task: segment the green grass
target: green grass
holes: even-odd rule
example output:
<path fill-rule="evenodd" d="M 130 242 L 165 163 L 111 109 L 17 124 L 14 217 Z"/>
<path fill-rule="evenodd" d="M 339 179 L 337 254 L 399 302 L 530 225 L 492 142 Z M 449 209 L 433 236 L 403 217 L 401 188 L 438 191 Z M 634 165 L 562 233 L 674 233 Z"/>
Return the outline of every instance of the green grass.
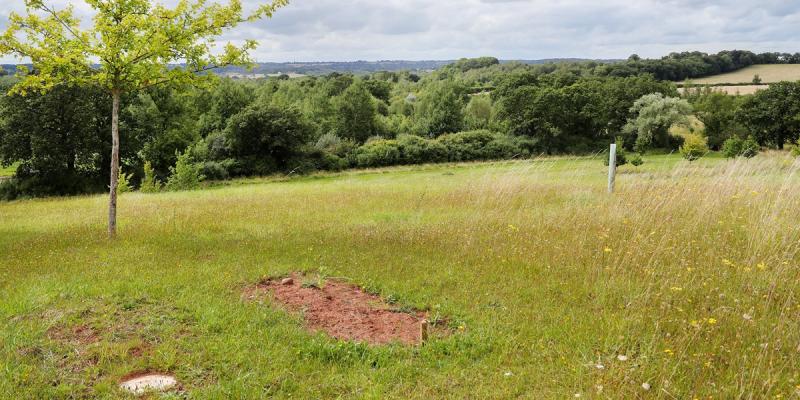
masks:
<path fill-rule="evenodd" d="M 752 83 L 754 76 L 759 75 L 763 83 L 773 83 L 783 81 L 796 81 L 800 80 L 800 65 L 794 64 L 776 64 L 772 65 L 754 65 L 729 73 L 691 80 L 695 84 L 719 84 L 728 83 L 732 84 L 745 83 Z"/>
<path fill-rule="evenodd" d="M 104 236 L 105 196 L 0 203 L 0 398 L 116 398 L 118 378 L 135 371 L 152 370 L 176 374 L 189 398 L 574 398 L 754 398 L 796 397 L 800 378 L 800 229 L 800 187 L 797 176 L 800 162 L 781 154 L 766 154 L 751 160 L 706 159 L 690 164 L 673 155 L 647 156 L 642 167 L 622 166 L 615 196 L 605 193 L 606 172 L 599 159 L 546 159 L 533 161 L 409 167 L 280 180 L 241 181 L 211 190 L 145 195 L 136 193 L 121 195 L 119 239 L 110 243 Z M 241 301 L 241 289 L 261 278 L 300 270 L 347 278 L 396 301 L 399 307 L 421 307 L 465 329 L 420 348 L 396 346 L 374 347 L 340 342 L 304 330 L 300 317 L 267 305 Z"/>
<path fill-rule="evenodd" d="M 8 177 L 13 176 L 16 171 L 17 167 L 17 165 L 13 165 L 8 167 L 4 167 L 0 166 L 0 178 Z"/>

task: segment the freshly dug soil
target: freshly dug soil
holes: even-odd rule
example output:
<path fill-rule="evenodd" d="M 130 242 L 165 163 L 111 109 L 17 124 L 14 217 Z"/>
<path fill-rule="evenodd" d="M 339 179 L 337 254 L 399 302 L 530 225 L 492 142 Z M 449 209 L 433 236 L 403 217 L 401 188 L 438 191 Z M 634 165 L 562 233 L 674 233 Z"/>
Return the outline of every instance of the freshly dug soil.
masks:
<path fill-rule="evenodd" d="M 314 331 L 323 331 L 337 339 L 374 344 L 386 344 L 392 342 L 398 342 L 409 345 L 421 344 L 421 323 L 426 317 L 425 312 L 415 311 L 410 313 L 394 310 L 378 296 L 367 293 L 353 285 L 334 280 L 328 280 L 320 287 L 303 287 L 302 282 L 303 276 L 295 273 L 291 278 L 266 280 L 253 287 L 248 288 L 245 292 L 245 297 L 252 300 L 270 292 L 275 301 L 282 303 L 290 310 L 303 313 L 307 327 Z"/>

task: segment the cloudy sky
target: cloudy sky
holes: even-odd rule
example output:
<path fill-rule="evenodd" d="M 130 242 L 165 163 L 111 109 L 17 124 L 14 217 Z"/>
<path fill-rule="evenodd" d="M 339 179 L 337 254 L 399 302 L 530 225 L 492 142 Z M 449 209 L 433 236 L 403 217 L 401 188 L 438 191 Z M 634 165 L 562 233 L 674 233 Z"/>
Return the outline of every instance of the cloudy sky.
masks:
<path fill-rule="evenodd" d="M 733 48 L 757 51 L 800 52 L 800 1 L 796 0 L 293 0 L 291 5 L 278 11 L 272 19 L 243 25 L 223 38 L 235 42 L 249 38 L 257 39 L 261 45 L 254 55 L 258 61 L 333 61 L 407 59 L 411 60 L 448 59 L 489 55 L 504 59 L 532 59 L 569 57 L 592 58 L 624 58 L 633 53 L 646 57 L 659 57 L 672 51 L 695 50 L 711 52 Z M 9 11 L 23 10 L 23 0 L 11 0 L 12 5 L 0 11 L 0 28 L 4 28 Z M 89 19 L 90 13 L 79 0 L 49 0 L 53 4 L 74 3 L 79 13 Z M 242 0 L 250 7 L 257 5 L 258 0 Z"/>

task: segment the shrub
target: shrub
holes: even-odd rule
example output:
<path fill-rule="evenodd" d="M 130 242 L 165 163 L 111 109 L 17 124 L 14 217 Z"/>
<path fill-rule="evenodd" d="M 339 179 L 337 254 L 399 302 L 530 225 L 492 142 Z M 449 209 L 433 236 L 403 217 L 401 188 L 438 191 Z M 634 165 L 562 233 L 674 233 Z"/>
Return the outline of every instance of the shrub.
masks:
<path fill-rule="evenodd" d="M 192 162 L 189 152 L 185 152 L 181 154 L 178 154 L 176 164 L 174 167 L 170 167 L 171 174 L 167 182 L 166 187 L 169 190 L 177 191 L 178 190 L 189 190 L 199 187 L 200 183 L 204 178 L 200 172 L 200 167 L 196 164 Z"/>
<path fill-rule="evenodd" d="M 494 140 L 496 135 L 487 130 L 477 130 L 475 131 L 469 131 L 452 134 L 447 134 L 440 136 L 437 140 L 446 148 L 449 161 L 470 161 L 490 158 L 487 155 L 487 145 Z"/>
<path fill-rule="evenodd" d="M 529 157 L 535 145 L 534 140 L 530 138 L 521 136 L 515 136 L 500 134 L 496 134 L 493 140 L 486 145 L 485 154 L 485 159 L 508 159 L 524 157 Z"/>
<path fill-rule="evenodd" d="M 709 152 L 706 138 L 698 135 L 686 135 L 684 143 L 680 148 L 680 152 L 684 158 L 690 161 L 694 161 L 702 157 Z"/>
<path fill-rule="evenodd" d="M 375 167 L 395 165 L 400 163 L 401 159 L 401 153 L 399 144 L 397 140 L 374 139 L 368 142 L 357 149 L 355 155 L 356 165 L 360 167 Z"/>
<path fill-rule="evenodd" d="M 795 145 L 790 149 L 790 153 L 795 157 L 800 157 L 800 145 Z"/>
<path fill-rule="evenodd" d="M 410 164 L 433 163 L 447 160 L 447 148 L 437 141 L 426 139 L 418 136 L 410 135 L 400 135 L 397 140 L 398 145 L 401 153 L 401 162 L 405 164 Z"/>
<path fill-rule="evenodd" d="M 144 177 L 141 182 L 140 187 L 140 191 L 146 193 L 152 193 L 161 191 L 162 186 L 161 182 L 157 180 L 155 176 L 155 172 L 150 162 L 146 161 L 144 164 Z"/>
<path fill-rule="evenodd" d="M 132 187 L 130 181 L 132 174 L 125 174 L 120 170 L 118 177 L 118 185 L 117 189 L 118 193 L 126 193 L 132 191 Z"/>
<path fill-rule="evenodd" d="M 728 158 L 743 157 L 751 158 L 758 154 L 760 147 L 756 141 L 751 136 L 746 139 L 742 139 L 738 137 L 731 137 L 724 142 L 722 148 L 723 155 Z"/>
<path fill-rule="evenodd" d="M 616 166 L 622 166 L 628 164 L 628 158 L 627 154 L 622 147 L 618 147 L 616 153 Z M 609 150 L 604 153 L 603 161 L 605 166 L 609 166 L 610 158 Z M 639 156 L 640 160 L 642 158 Z"/>
<path fill-rule="evenodd" d="M 636 167 L 641 166 L 644 162 L 640 154 L 634 154 L 630 159 L 630 164 L 631 164 Z"/>
<path fill-rule="evenodd" d="M 205 177 L 205 179 L 216 180 L 226 180 L 237 173 L 239 166 L 235 159 L 225 159 L 220 161 L 207 161 L 200 164 L 200 169 L 201 175 Z"/>
<path fill-rule="evenodd" d="M 319 150 L 328 150 L 334 148 L 338 146 L 342 143 L 342 139 L 337 136 L 336 134 L 332 133 L 326 133 L 321 136 L 317 141 L 314 147 Z"/>

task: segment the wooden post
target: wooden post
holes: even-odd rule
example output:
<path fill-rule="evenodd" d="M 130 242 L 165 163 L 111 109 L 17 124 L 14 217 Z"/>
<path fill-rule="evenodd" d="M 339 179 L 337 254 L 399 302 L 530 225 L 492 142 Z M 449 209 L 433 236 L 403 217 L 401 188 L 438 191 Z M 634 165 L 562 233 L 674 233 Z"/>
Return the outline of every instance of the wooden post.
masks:
<path fill-rule="evenodd" d="M 608 189 L 609 194 L 614 192 L 616 169 L 616 144 L 611 144 L 610 148 L 609 161 Z"/>
<path fill-rule="evenodd" d="M 428 323 L 427 319 L 423 319 L 420 323 L 420 345 L 425 344 L 426 341 L 427 343 L 428 337 Z"/>

